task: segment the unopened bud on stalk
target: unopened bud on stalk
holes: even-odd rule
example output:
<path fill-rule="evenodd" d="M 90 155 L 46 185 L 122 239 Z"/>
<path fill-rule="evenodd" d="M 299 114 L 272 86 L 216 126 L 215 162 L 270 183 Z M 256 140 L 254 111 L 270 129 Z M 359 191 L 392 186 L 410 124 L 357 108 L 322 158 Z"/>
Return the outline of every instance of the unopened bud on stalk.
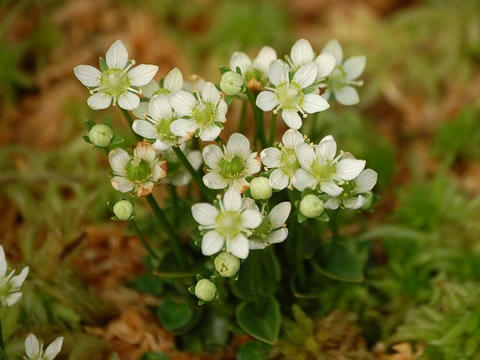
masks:
<path fill-rule="evenodd" d="M 197 298 L 206 302 L 212 301 L 215 297 L 216 293 L 216 287 L 214 283 L 207 279 L 202 279 L 197 282 L 197 283 L 194 291 Z"/>
<path fill-rule="evenodd" d="M 107 147 L 110 143 L 114 136 L 113 131 L 110 126 L 102 124 L 97 124 L 92 127 L 88 133 L 88 137 L 91 143 L 97 146 L 102 147 Z"/>
<path fill-rule="evenodd" d="M 324 202 L 319 198 L 315 195 L 311 194 L 309 194 L 302 199 L 300 203 L 300 212 L 305 216 L 309 218 L 314 218 L 319 216 L 323 213 L 324 209 Z"/>
<path fill-rule="evenodd" d="M 117 202 L 116 202 L 114 206 L 113 207 L 113 211 L 116 217 L 121 220 L 124 221 L 128 220 L 132 217 L 133 213 L 133 205 L 130 201 L 126 200 L 121 200 Z"/>
<path fill-rule="evenodd" d="M 215 258 L 214 262 L 216 271 L 223 277 L 233 277 L 238 271 L 240 267 L 240 260 L 232 254 L 226 252 L 222 252 Z"/>
<path fill-rule="evenodd" d="M 250 184 L 250 192 L 252 197 L 257 200 L 265 200 L 269 199 L 272 195 L 272 188 L 269 183 L 268 179 L 264 177 L 259 177 L 252 179 L 252 180 Z"/>
<path fill-rule="evenodd" d="M 241 90 L 243 86 L 244 82 L 242 77 L 241 75 L 237 73 L 232 71 L 228 71 L 223 74 L 221 79 L 220 86 L 223 92 L 227 95 L 233 96 L 234 95 L 238 94 Z"/>

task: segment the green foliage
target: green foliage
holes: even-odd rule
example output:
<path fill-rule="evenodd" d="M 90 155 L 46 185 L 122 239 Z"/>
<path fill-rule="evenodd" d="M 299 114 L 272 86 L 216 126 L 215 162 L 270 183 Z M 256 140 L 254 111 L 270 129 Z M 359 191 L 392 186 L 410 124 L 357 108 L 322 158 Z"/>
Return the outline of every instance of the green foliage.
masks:
<path fill-rule="evenodd" d="M 237 352 L 236 357 L 237 360 L 262 360 L 268 358 L 268 352 L 270 349 L 270 345 L 260 342 L 256 341 L 252 341 L 246 343 L 241 346 Z"/>

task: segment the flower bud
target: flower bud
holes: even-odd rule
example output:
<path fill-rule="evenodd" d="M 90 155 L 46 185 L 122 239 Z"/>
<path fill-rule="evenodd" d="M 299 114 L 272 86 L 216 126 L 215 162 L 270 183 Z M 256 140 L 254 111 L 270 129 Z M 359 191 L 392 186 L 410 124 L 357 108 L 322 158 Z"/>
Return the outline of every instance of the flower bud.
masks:
<path fill-rule="evenodd" d="M 253 178 L 250 184 L 250 192 L 252 197 L 257 200 L 265 200 L 269 199 L 272 195 L 272 187 L 270 186 L 268 178 L 262 177 Z"/>
<path fill-rule="evenodd" d="M 125 221 L 130 219 L 133 213 L 133 205 L 130 201 L 126 200 L 121 200 L 117 202 L 116 202 L 113 207 L 113 211 L 116 217 L 121 220 Z"/>
<path fill-rule="evenodd" d="M 199 299 L 207 302 L 211 301 L 215 298 L 216 292 L 216 287 L 214 283 L 207 279 L 202 279 L 197 282 L 197 283 L 194 290 L 195 294 Z"/>
<path fill-rule="evenodd" d="M 312 218 L 320 216 L 323 213 L 324 209 L 324 202 L 319 198 L 315 195 L 311 194 L 309 194 L 302 199 L 300 203 L 300 212 L 305 216 L 309 218 Z"/>
<path fill-rule="evenodd" d="M 228 71 L 223 74 L 221 79 L 220 86 L 223 92 L 227 95 L 234 95 L 238 94 L 241 90 L 244 82 L 242 77 L 241 75 L 237 73 L 232 71 Z"/>
<path fill-rule="evenodd" d="M 222 252 L 214 259 L 215 268 L 219 274 L 223 277 L 233 277 L 238 271 L 240 267 L 240 260 L 232 254 L 226 252 Z"/>
<path fill-rule="evenodd" d="M 107 147 L 110 143 L 114 136 L 113 131 L 108 125 L 101 124 L 97 124 L 92 127 L 88 133 L 88 137 L 91 143 L 97 146 L 102 147 Z"/>

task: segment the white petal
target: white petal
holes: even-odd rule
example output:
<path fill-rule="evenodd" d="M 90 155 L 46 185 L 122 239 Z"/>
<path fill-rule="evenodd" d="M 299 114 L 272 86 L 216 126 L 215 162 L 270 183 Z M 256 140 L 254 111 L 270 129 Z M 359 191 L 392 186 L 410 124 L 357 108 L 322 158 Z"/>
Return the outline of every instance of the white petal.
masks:
<path fill-rule="evenodd" d="M 287 126 L 294 129 L 298 129 L 302 126 L 302 122 L 301 118 L 296 110 L 283 110 L 281 114 L 284 121 Z"/>
<path fill-rule="evenodd" d="M 217 173 L 215 172 L 209 172 L 203 176 L 203 181 L 205 185 L 206 186 L 211 189 L 215 189 L 215 190 L 227 188 L 228 184 L 227 180 L 225 179 Z"/>
<path fill-rule="evenodd" d="M 60 337 L 56 339 L 46 348 L 44 355 L 45 356 L 47 360 L 52 360 L 60 353 L 63 343 L 63 337 Z"/>
<path fill-rule="evenodd" d="M 256 106 L 260 108 L 261 110 L 266 111 L 270 111 L 274 109 L 278 104 L 278 100 L 276 96 L 272 91 L 267 91 L 267 90 L 259 93 L 256 99 Z"/>
<path fill-rule="evenodd" d="M 151 163 L 155 160 L 156 156 L 156 152 L 155 151 L 150 143 L 145 141 L 141 141 L 136 144 L 134 148 L 134 158 L 137 158 L 145 160 L 150 163 Z"/>
<path fill-rule="evenodd" d="M 241 70 L 242 75 L 245 76 L 246 73 L 251 64 L 251 61 L 249 57 L 245 53 L 241 52 L 234 52 L 230 60 L 230 69 L 236 73 L 236 69 L 238 66 Z"/>
<path fill-rule="evenodd" d="M 218 253 L 222 248 L 224 244 L 224 238 L 221 236 L 215 231 L 209 231 L 203 236 L 202 241 L 201 247 L 203 255 L 208 256 Z"/>
<path fill-rule="evenodd" d="M 225 210 L 228 211 L 239 211 L 242 205 L 242 201 L 241 196 L 239 192 L 234 190 L 227 190 L 224 195 L 223 198 L 222 202 Z"/>
<path fill-rule="evenodd" d="M 167 165 L 165 161 L 159 161 L 155 163 L 152 170 L 151 180 L 155 181 L 155 182 L 164 177 L 167 175 L 166 171 L 166 167 Z"/>
<path fill-rule="evenodd" d="M 157 96 L 150 100 L 149 105 L 149 114 L 154 120 L 163 119 L 168 119 L 172 117 L 173 112 L 169 101 L 166 96 Z"/>
<path fill-rule="evenodd" d="M 271 62 L 277 59 L 277 55 L 275 50 L 272 48 L 268 46 L 264 46 L 260 51 L 255 59 L 254 59 L 253 63 L 253 67 L 260 70 L 265 73 L 269 72 L 268 71 L 269 66 Z"/>
<path fill-rule="evenodd" d="M 263 249 L 266 247 L 266 243 L 265 243 L 261 240 L 253 240 L 249 239 L 249 249 L 252 250 L 258 250 Z"/>
<path fill-rule="evenodd" d="M 301 66 L 295 73 L 292 81 L 299 85 L 302 89 L 307 87 L 309 86 L 316 80 L 318 71 L 318 67 L 313 63 L 308 63 L 306 64 Z"/>
<path fill-rule="evenodd" d="M 188 135 L 193 133 L 197 128 L 197 126 L 194 121 L 193 121 L 189 119 L 179 119 L 174 121 L 173 121 L 170 126 L 170 131 L 175 135 L 184 137 Z"/>
<path fill-rule="evenodd" d="M 322 96 L 315 94 L 312 93 L 310 94 L 305 95 L 304 100 L 302 105 L 302 109 L 307 113 L 312 114 L 318 112 L 323 111 L 329 108 L 329 103 Z"/>
<path fill-rule="evenodd" d="M 163 87 L 168 90 L 172 93 L 174 93 L 182 89 L 183 83 L 183 77 L 181 72 L 178 68 L 174 68 L 169 72 L 165 78 L 163 83 Z"/>
<path fill-rule="evenodd" d="M 149 104 L 146 102 L 140 102 L 139 106 L 132 111 L 135 116 L 139 119 L 145 119 L 148 114 L 148 110 Z"/>
<path fill-rule="evenodd" d="M 259 172 L 261 168 L 261 163 L 259 158 L 258 157 L 256 151 L 255 153 L 251 153 L 247 159 L 246 158 L 246 163 L 245 170 L 246 176 L 249 176 L 255 174 Z"/>
<path fill-rule="evenodd" d="M 335 157 L 337 150 L 337 146 L 335 141 L 332 135 L 326 135 L 320 142 L 316 147 L 316 153 L 319 158 L 325 160 L 333 160 Z"/>
<path fill-rule="evenodd" d="M 200 134 L 200 139 L 203 141 L 213 141 L 220 135 L 222 128 L 216 125 L 212 125 L 201 129 Z"/>
<path fill-rule="evenodd" d="M 325 201 L 325 208 L 334 210 L 338 209 L 340 203 L 339 199 L 335 197 L 331 197 L 326 203 Z"/>
<path fill-rule="evenodd" d="M 271 244 L 274 244 L 283 242 L 288 236 L 288 229 L 286 228 L 281 228 L 274 231 L 267 236 L 266 241 Z"/>
<path fill-rule="evenodd" d="M 365 203 L 365 198 L 362 196 L 361 195 L 343 200 L 343 204 L 345 208 L 352 209 L 358 209 L 362 207 Z"/>
<path fill-rule="evenodd" d="M 288 186 L 289 182 L 289 178 L 282 170 L 278 169 L 275 170 L 271 172 L 269 179 L 269 183 L 272 188 L 276 190 L 282 190 L 286 188 Z"/>
<path fill-rule="evenodd" d="M 283 83 L 287 82 L 289 79 L 289 67 L 287 64 L 280 60 L 273 60 L 269 67 L 268 73 L 270 81 L 276 86 Z"/>
<path fill-rule="evenodd" d="M 378 175 L 374 170 L 370 169 L 364 169 L 360 174 L 355 180 L 356 184 L 356 189 L 357 193 L 365 193 L 371 191 L 375 185 L 377 181 Z"/>
<path fill-rule="evenodd" d="M 198 170 L 201 166 L 203 162 L 203 158 L 201 152 L 199 151 L 192 151 L 188 153 L 187 158 L 190 163 L 195 170 Z"/>
<path fill-rule="evenodd" d="M 343 87 L 335 90 L 334 94 L 336 99 L 340 104 L 348 106 L 358 104 L 360 100 L 359 101 L 359 97 L 358 93 L 354 87 L 350 86 L 345 86 Z"/>
<path fill-rule="evenodd" d="M 257 205 L 256 204 L 254 199 L 245 197 L 242 200 L 242 208 L 245 209 L 251 209 L 255 210 L 259 212 L 260 211 Z"/>
<path fill-rule="evenodd" d="M 89 97 L 87 100 L 87 103 L 90 108 L 94 110 L 100 110 L 108 108 L 110 105 L 112 100 L 111 96 L 105 93 L 101 92 L 97 92 Z"/>
<path fill-rule="evenodd" d="M 263 219 L 262 214 L 259 212 L 255 210 L 251 209 L 247 209 L 242 212 L 241 216 L 242 220 L 242 225 L 244 228 L 253 229 L 257 228 L 261 223 Z"/>
<path fill-rule="evenodd" d="M 29 359 L 33 359 L 37 358 L 40 354 L 40 344 L 37 338 L 34 334 L 29 334 L 25 340 L 25 350 L 26 354 Z"/>
<path fill-rule="evenodd" d="M 116 40 L 110 47 L 107 51 L 106 56 L 106 63 L 110 69 L 123 69 L 126 67 L 128 60 L 128 53 L 126 48 L 122 41 Z"/>
<path fill-rule="evenodd" d="M 216 110 L 216 111 L 215 121 L 225 122 L 226 121 L 225 116 L 228 110 L 228 106 L 224 100 L 222 98 L 218 103 Z"/>
<path fill-rule="evenodd" d="M 4 251 L 3 246 L 0 245 L 0 278 L 4 277 L 7 271 L 7 264 L 6 257 Z"/>
<path fill-rule="evenodd" d="M 310 168 L 315 159 L 315 152 L 313 148 L 309 145 L 305 143 L 302 143 L 295 148 L 297 158 L 302 167 L 306 169 Z"/>
<path fill-rule="evenodd" d="M 298 130 L 294 129 L 289 129 L 283 134 L 282 138 L 282 142 L 285 147 L 291 149 L 293 149 L 300 144 L 304 142 L 304 138 L 303 136 Z"/>
<path fill-rule="evenodd" d="M 334 55 L 330 53 L 326 52 L 328 53 L 323 53 L 318 56 L 315 60 L 315 64 L 316 63 L 318 68 L 318 72 L 317 77 L 319 78 L 323 78 L 328 76 L 332 72 L 336 65 L 336 59 Z"/>
<path fill-rule="evenodd" d="M 79 79 L 82 84 L 88 87 L 95 87 L 99 86 L 102 74 L 99 70 L 92 66 L 88 65 L 79 65 L 74 68 L 74 72 L 75 76 Z"/>
<path fill-rule="evenodd" d="M 196 222 L 203 226 L 213 225 L 218 214 L 217 208 L 212 205 L 208 203 L 199 203 L 192 206 L 191 211 L 192 211 L 192 215 Z"/>
<path fill-rule="evenodd" d="M 265 167 L 270 168 L 275 168 L 279 166 L 280 164 L 281 156 L 281 152 L 278 148 L 274 147 L 270 147 L 265 149 L 260 153 L 261 160 Z"/>
<path fill-rule="evenodd" d="M 290 57 L 292 61 L 296 66 L 300 66 L 308 63 L 313 61 L 315 55 L 313 49 L 311 45 L 307 40 L 303 39 L 299 39 L 291 48 Z"/>
<path fill-rule="evenodd" d="M 226 246 L 227 250 L 235 256 L 241 259 L 244 259 L 248 257 L 249 249 L 249 244 L 247 239 L 244 235 L 240 234 L 235 237 L 236 238 L 228 240 Z"/>
<path fill-rule="evenodd" d="M 129 155 L 126 151 L 121 148 L 115 148 L 109 152 L 108 157 L 109 162 L 112 169 L 115 174 L 122 175 L 126 174 L 125 169 L 126 166 L 130 159 Z"/>
<path fill-rule="evenodd" d="M 294 187 L 298 190 L 302 191 L 307 188 L 312 188 L 316 186 L 317 185 L 317 181 L 316 180 L 313 176 L 303 169 L 298 169 L 295 174 L 292 182 Z"/>
<path fill-rule="evenodd" d="M 152 98 L 155 94 L 160 88 L 159 84 L 153 79 L 145 85 L 140 87 L 143 96 L 147 98 Z"/>
<path fill-rule="evenodd" d="M 274 207 L 273 208 L 268 215 L 268 217 L 271 223 L 273 229 L 275 229 L 281 227 L 287 220 L 290 214 L 291 210 L 291 204 L 289 201 L 285 201 L 278 204 Z"/>
<path fill-rule="evenodd" d="M 120 95 L 120 96 L 118 100 L 118 105 L 123 109 L 128 110 L 132 110 L 138 107 L 140 102 L 140 101 L 139 97 L 135 94 L 127 91 Z"/>
<path fill-rule="evenodd" d="M 242 159 L 246 159 L 250 153 L 250 144 L 248 139 L 243 135 L 239 133 L 233 133 L 230 137 L 228 141 L 226 146 L 226 150 L 228 153 L 240 156 Z"/>
<path fill-rule="evenodd" d="M 333 39 L 328 42 L 324 48 L 323 47 L 322 53 L 331 53 L 336 59 L 336 63 L 339 64 L 342 62 L 343 58 L 343 51 L 340 45 L 336 39 Z"/>
<path fill-rule="evenodd" d="M 229 181 L 229 190 L 234 190 L 240 193 L 242 193 L 249 187 L 249 183 L 246 181 L 244 177 L 240 178 L 237 178 Z"/>
<path fill-rule="evenodd" d="M 208 167 L 212 169 L 216 169 L 218 163 L 224 156 L 222 149 L 218 146 L 214 144 L 210 144 L 203 148 L 202 153 L 204 160 Z"/>
<path fill-rule="evenodd" d="M 349 159 L 343 159 L 338 162 L 336 171 L 336 175 L 339 179 L 346 180 L 352 180 L 360 174 L 364 168 L 366 163 L 365 160 Z"/>
<path fill-rule="evenodd" d="M 138 120 L 138 119 L 133 122 L 132 127 L 133 131 L 140 136 L 145 138 L 148 139 L 154 139 L 158 136 L 157 135 L 156 129 L 154 125 L 148 121 L 144 120 Z"/>
<path fill-rule="evenodd" d="M 342 188 L 334 183 L 333 181 L 328 181 L 330 182 L 325 182 L 321 183 L 320 188 L 321 190 L 331 196 L 336 197 L 340 195 L 343 191 L 343 188 Z"/>
<path fill-rule="evenodd" d="M 19 275 L 13 276 L 10 280 L 11 285 L 16 289 L 20 288 L 25 280 L 29 272 L 29 267 L 24 267 L 26 268 L 23 268 Z"/>
<path fill-rule="evenodd" d="M 353 80 L 359 77 L 363 72 L 365 68 L 366 62 L 366 57 L 364 56 L 353 56 L 346 60 L 343 65 L 347 79 L 352 80 Z"/>
<path fill-rule="evenodd" d="M 144 86 L 148 84 L 153 78 L 156 74 L 158 70 L 158 66 L 146 64 L 142 64 L 135 67 L 128 71 L 127 75 L 130 82 L 130 85 L 135 86 Z"/>
<path fill-rule="evenodd" d="M 112 187 L 116 190 L 123 193 L 129 192 L 133 190 L 134 188 L 134 183 L 130 181 L 124 177 L 118 176 L 114 176 L 111 180 Z"/>
<path fill-rule="evenodd" d="M 209 102 L 215 105 L 218 103 L 221 97 L 219 90 L 216 88 L 214 84 L 210 82 L 207 82 L 203 84 L 201 92 L 201 96 L 204 101 Z"/>
<path fill-rule="evenodd" d="M 191 115 L 192 110 L 196 103 L 195 97 L 190 93 L 181 89 L 170 97 L 171 104 L 178 116 Z"/>
<path fill-rule="evenodd" d="M 6 301 L 7 306 L 12 306 L 18 302 L 21 298 L 22 297 L 22 293 L 21 292 L 17 292 L 9 295 L 5 298 L 5 303 Z"/>

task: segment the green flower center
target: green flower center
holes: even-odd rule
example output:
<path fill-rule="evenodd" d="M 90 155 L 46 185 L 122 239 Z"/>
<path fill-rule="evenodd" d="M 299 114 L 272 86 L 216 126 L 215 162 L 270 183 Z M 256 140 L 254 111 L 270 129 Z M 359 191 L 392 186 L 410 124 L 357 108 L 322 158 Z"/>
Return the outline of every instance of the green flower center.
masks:
<path fill-rule="evenodd" d="M 155 91 L 152 97 L 156 95 L 168 95 L 172 92 L 169 90 L 164 88 L 160 88 L 156 91 Z"/>
<path fill-rule="evenodd" d="M 206 126 L 211 124 L 214 122 L 215 116 L 215 106 L 211 103 L 207 102 L 205 103 L 200 103 L 195 106 L 192 112 L 192 117 L 196 123 L 202 126 Z"/>
<path fill-rule="evenodd" d="M 343 198 L 347 198 L 351 197 L 352 194 L 355 193 L 356 185 L 354 181 L 347 181 L 342 185 L 343 191 L 341 195 Z"/>
<path fill-rule="evenodd" d="M 329 75 L 328 88 L 335 90 L 333 91 L 338 90 L 342 88 L 346 85 L 347 82 L 345 73 L 342 68 L 338 67 L 336 67 L 332 72 L 330 76 Z"/>
<path fill-rule="evenodd" d="M 217 216 L 215 221 L 216 229 L 215 229 L 222 237 L 231 239 L 235 237 L 241 233 L 242 229 L 241 213 L 234 211 L 221 211 Z"/>
<path fill-rule="evenodd" d="M 264 216 L 263 220 L 259 226 L 255 229 L 252 236 L 254 240 L 261 241 L 265 241 L 267 237 L 270 233 L 272 229 L 272 225 L 268 217 Z"/>
<path fill-rule="evenodd" d="M 221 176 L 228 179 L 238 178 L 238 177 L 242 176 L 245 170 L 245 162 L 240 156 L 236 155 L 229 160 L 224 158 L 219 161 L 219 167 Z"/>
<path fill-rule="evenodd" d="M 311 170 L 310 170 L 312 174 L 319 182 L 323 182 L 331 180 L 334 176 L 336 172 L 336 167 L 334 164 L 326 163 L 325 164 L 321 164 L 316 161 L 312 164 Z"/>
<path fill-rule="evenodd" d="M 102 91 L 117 99 L 118 99 L 120 95 L 124 93 L 130 85 L 127 74 L 124 70 L 116 69 L 107 69 L 102 75 L 101 79 L 101 83 Z"/>
<path fill-rule="evenodd" d="M 126 169 L 127 177 L 130 181 L 137 182 L 143 182 L 149 179 L 151 174 L 151 168 L 150 163 L 143 159 L 134 158 L 127 163 Z"/>
<path fill-rule="evenodd" d="M 287 148 L 283 148 L 282 151 L 280 162 L 280 166 L 279 167 L 287 176 L 292 177 L 299 168 L 300 166 L 296 156 L 295 151 L 294 149 Z"/>
<path fill-rule="evenodd" d="M 175 142 L 177 138 L 171 131 L 170 128 L 171 123 L 175 120 L 172 118 L 166 118 L 158 121 L 156 125 L 156 129 L 157 133 L 162 140 L 166 141 Z"/>
<path fill-rule="evenodd" d="M 297 110 L 302 104 L 304 99 L 304 95 L 300 86 L 293 82 L 286 82 L 280 85 L 275 88 L 277 98 L 280 104 L 282 109 L 293 109 Z"/>

